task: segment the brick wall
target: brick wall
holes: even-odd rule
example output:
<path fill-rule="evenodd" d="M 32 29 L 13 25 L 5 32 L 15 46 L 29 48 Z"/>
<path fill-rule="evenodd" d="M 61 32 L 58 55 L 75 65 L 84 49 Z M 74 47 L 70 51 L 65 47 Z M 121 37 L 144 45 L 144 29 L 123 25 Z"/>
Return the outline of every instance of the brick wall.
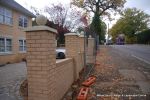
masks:
<path fill-rule="evenodd" d="M 22 60 L 26 58 L 26 53 L 17 53 L 15 54 L 10 54 L 4 55 L 0 55 L 0 64 L 4 64 L 11 63 L 21 62 Z"/>
<path fill-rule="evenodd" d="M 45 26 L 36 26 L 26 29 L 27 47 L 27 69 L 28 89 L 28 100 L 60 100 L 64 95 L 70 87 L 73 82 L 79 77 L 79 72 L 81 71 L 83 67 L 84 49 L 84 38 L 79 37 L 79 36 L 74 33 L 69 33 L 65 35 L 66 41 L 66 56 L 70 58 L 68 58 L 56 61 L 56 57 L 55 50 L 56 49 L 55 42 L 55 38 L 56 30 L 53 29 Z"/>
<path fill-rule="evenodd" d="M 74 59 L 68 58 L 65 59 L 56 61 L 55 76 L 55 81 L 56 81 L 55 85 L 56 89 L 53 91 L 56 92 L 57 95 L 56 100 L 60 100 L 64 95 L 70 87 L 74 81 L 73 73 L 74 69 L 73 60 Z"/>

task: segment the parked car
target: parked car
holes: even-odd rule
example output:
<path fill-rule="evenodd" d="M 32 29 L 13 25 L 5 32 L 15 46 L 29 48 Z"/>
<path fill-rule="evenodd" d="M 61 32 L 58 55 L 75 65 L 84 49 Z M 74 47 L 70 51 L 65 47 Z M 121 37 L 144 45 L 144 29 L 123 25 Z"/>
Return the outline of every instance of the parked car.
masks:
<path fill-rule="evenodd" d="M 65 58 L 66 50 L 63 48 L 57 48 L 56 51 L 56 59 L 64 59 Z"/>
<path fill-rule="evenodd" d="M 107 40 L 106 45 L 113 45 L 113 44 L 112 40 Z"/>

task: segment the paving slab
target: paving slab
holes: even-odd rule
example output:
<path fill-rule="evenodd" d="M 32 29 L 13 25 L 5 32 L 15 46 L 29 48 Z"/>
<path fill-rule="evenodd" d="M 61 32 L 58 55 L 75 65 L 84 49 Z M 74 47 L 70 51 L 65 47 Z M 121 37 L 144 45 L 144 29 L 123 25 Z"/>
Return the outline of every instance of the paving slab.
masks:
<path fill-rule="evenodd" d="M 146 79 L 144 75 L 139 71 L 137 70 L 123 69 L 119 69 L 119 71 L 124 77 L 128 79 L 131 78 L 132 78 L 137 81 L 145 81 Z"/>
<path fill-rule="evenodd" d="M 146 81 L 137 81 L 137 83 L 140 87 L 143 93 L 148 94 L 150 94 L 150 82 Z"/>
<path fill-rule="evenodd" d="M 23 99 L 20 95 L 19 90 L 21 82 L 25 79 L 26 79 L 26 75 L 27 71 L 26 64 L 25 62 L 20 62 L 22 63 L 8 64 L 4 66 L 0 67 L 0 100 L 23 100 Z"/>

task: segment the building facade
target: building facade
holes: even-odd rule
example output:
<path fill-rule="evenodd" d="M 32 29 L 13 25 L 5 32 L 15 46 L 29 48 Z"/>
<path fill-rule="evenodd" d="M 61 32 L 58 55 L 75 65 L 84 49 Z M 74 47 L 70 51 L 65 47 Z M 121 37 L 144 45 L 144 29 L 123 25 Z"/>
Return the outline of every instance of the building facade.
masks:
<path fill-rule="evenodd" d="M 13 0 L 0 0 L 0 65 L 10 63 L 14 63 L 22 61 L 24 58 L 25 60 L 26 50 L 26 39 L 25 35 L 24 28 L 31 26 L 32 26 L 32 18 L 35 17 L 33 14 L 23 7 Z"/>

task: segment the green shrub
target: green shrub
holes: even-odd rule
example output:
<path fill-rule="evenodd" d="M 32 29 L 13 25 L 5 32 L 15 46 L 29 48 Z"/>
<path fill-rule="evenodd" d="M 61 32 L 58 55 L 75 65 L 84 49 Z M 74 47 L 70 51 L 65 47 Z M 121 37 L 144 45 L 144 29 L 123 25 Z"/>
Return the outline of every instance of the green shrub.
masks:
<path fill-rule="evenodd" d="M 150 42 L 150 29 L 143 31 L 139 33 L 135 36 L 137 36 L 137 43 L 142 44 L 149 44 Z"/>

